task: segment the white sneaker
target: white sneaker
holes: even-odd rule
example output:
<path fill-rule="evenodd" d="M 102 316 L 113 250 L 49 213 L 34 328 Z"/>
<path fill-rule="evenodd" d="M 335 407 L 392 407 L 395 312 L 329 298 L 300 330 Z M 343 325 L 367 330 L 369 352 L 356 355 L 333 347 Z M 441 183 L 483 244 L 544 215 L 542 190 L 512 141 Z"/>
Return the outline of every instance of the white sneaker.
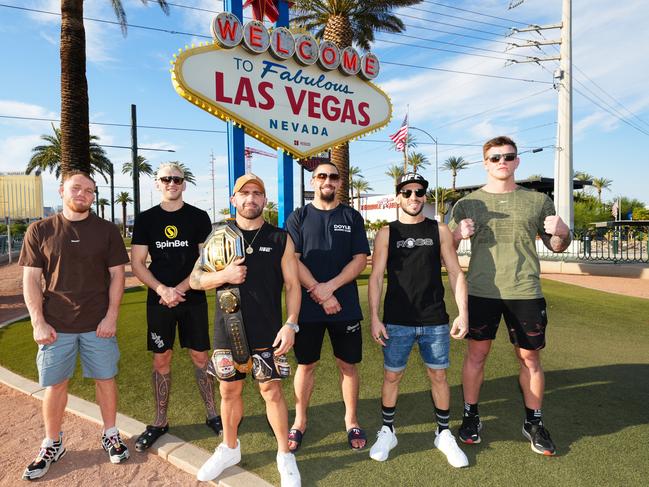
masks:
<path fill-rule="evenodd" d="M 390 450 L 397 446 L 398 443 L 396 435 L 396 431 L 392 431 L 388 426 L 383 426 L 377 433 L 377 440 L 371 448 L 370 451 L 370 457 L 377 461 L 384 461 L 388 459 Z"/>
<path fill-rule="evenodd" d="M 278 451 L 276 458 L 278 471 L 279 471 L 281 479 L 281 487 L 301 487 L 301 479 L 294 454 L 290 453 L 279 453 Z"/>
<path fill-rule="evenodd" d="M 465 454 L 458 446 L 455 438 L 449 430 L 445 429 L 440 433 L 436 432 L 436 437 L 434 441 L 434 446 L 447 456 L 448 463 L 454 467 L 459 468 L 468 466 L 468 460 Z"/>
<path fill-rule="evenodd" d="M 237 444 L 235 448 L 231 449 L 225 443 L 221 443 L 215 450 L 212 456 L 202 465 L 197 474 L 197 479 L 200 481 L 209 481 L 214 479 L 220 475 L 226 468 L 233 466 L 239 463 L 241 459 L 240 443 L 237 438 Z"/>

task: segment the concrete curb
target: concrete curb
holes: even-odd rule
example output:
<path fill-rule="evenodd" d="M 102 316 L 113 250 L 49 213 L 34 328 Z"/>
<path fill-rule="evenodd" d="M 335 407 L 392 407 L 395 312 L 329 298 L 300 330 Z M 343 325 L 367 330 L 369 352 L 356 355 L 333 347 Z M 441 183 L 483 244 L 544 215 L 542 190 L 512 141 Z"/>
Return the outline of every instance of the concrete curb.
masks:
<path fill-rule="evenodd" d="M 166 434 L 154 446 L 150 448 L 149 452 L 156 454 L 178 468 L 194 476 L 196 475 L 200 467 L 210 457 L 211 453 L 188 443 L 174 435 Z M 221 478 L 207 483 L 207 485 L 222 487 L 272 487 L 272 485 L 254 474 L 239 467 L 235 466 L 225 470 Z M 23 377 L 3 367 L 0 367 L 0 382 L 25 394 L 42 400 L 46 389 L 37 383 Z M 98 405 L 75 396 L 69 395 L 66 411 L 97 424 L 102 425 L 101 415 Z M 122 414 L 118 413 L 117 418 L 117 424 L 121 432 L 127 437 L 136 437 L 146 428 L 145 424 Z"/>
<path fill-rule="evenodd" d="M 29 318 L 29 313 L 25 313 L 25 314 L 10 319 L 3 322 L 0 322 L 0 328 L 2 328 L 11 324 L 15 322 L 23 320 Z"/>

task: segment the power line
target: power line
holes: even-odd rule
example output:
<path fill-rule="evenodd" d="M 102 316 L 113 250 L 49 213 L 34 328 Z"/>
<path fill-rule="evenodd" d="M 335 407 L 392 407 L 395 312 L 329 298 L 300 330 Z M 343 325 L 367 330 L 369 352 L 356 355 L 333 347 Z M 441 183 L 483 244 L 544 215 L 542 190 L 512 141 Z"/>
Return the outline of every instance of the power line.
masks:
<path fill-rule="evenodd" d="M 215 130 L 201 129 L 177 127 L 143 125 L 137 125 L 137 128 L 161 130 L 182 131 L 208 133 L 218 133 L 225 134 L 226 130 Z M 33 121 L 60 122 L 60 119 L 15 116 L 9 115 L 0 115 L 0 118 Z M 90 125 L 110 126 L 119 127 L 126 127 L 130 128 L 132 124 L 125 124 L 102 122 L 89 122 Z"/>
<path fill-rule="evenodd" d="M 424 46 L 413 44 L 394 41 L 383 39 L 375 39 L 376 42 L 381 42 L 404 46 L 437 51 L 442 52 L 450 53 L 459 54 L 476 57 L 486 58 L 506 61 L 510 58 L 502 57 L 498 57 L 490 55 L 465 52 L 448 49 L 438 48 L 430 46 Z"/>
<path fill-rule="evenodd" d="M 450 14 L 445 14 L 440 12 L 423 9 L 418 7 L 411 6 L 407 6 L 403 8 L 405 8 L 435 15 L 439 15 L 439 16 L 472 22 L 490 26 L 501 28 L 509 29 L 509 26 L 505 26 L 491 22 L 476 20 L 465 17 L 452 15 Z"/>
<path fill-rule="evenodd" d="M 574 92 L 575 91 L 595 105 L 604 111 L 608 113 L 616 118 L 622 122 L 626 124 L 645 135 L 649 136 L 649 132 L 646 131 L 626 120 L 626 118 L 621 117 L 606 107 L 602 105 L 578 89 L 573 87 Z"/>
<path fill-rule="evenodd" d="M 453 73 L 509 80 L 521 81 L 534 83 L 551 84 L 551 82 L 510 77 L 467 72 L 440 68 L 435 68 L 417 65 L 411 65 L 384 61 L 380 61 L 384 64 L 390 64 L 400 66 Z M 130 28 L 136 28 L 161 32 L 177 35 L 184 35 L 211 39 L 211 37 L 199 34 L 183 32 L 133 24 L 125 24 Z M 20 10 L 47 14 L 61 17 L 60 13 L 14 6 L 4 4 L 0 4 L 0 7 L 5 7 Z M 84 16 L 84 20 L 92 21 L 114 25 L 121 25 L 119 22 L 102 19 L 97 19 Z"/>
<path fill-rule="evenodd" d="M 431 4 L 455 10 L 474 14 L 486 17 L 524 25 L 529 25 L 529 22 L 525 22 L 507 18 L 487 14 L 473 10 L 466 9 L 442 3 L 428 0 L 423 0 L 422 4 L 423 3 Z"/>

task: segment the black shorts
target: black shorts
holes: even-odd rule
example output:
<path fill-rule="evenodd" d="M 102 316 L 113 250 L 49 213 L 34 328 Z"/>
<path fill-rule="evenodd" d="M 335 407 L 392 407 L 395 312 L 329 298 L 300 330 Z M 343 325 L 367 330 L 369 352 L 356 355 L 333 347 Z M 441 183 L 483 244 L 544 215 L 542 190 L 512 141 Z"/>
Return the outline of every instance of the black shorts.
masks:
<path fill-rule="evenodd" d="M 173 349 L 176 331 L 176 325 L 178 325 L 180 343 L 181 347 L 199 351 L 206 351 L 210 349 L 208 315 L 207 302 L 196 304 L 182 304 L 172 308 L 161 305 L 147 305 L 148 350 L 157 353 L 161 353 Z"/>
<path fill-rule="evenodd" d="M 545 332 L 548 321 L 546 307 L 546 302 L 544 298 L 515 300 L 486 298 L 469 295 L 468 299 L 469 319 L 469 330 L 466 338 L 477 340 L 494 340 L 499 324 L 503 315 L 508 331 L 510 340 L 513 345 L 528 350 L 539 350 L 545 347 Z"/>
<path fill-rule="evenodd" d="M 334 356 L 344 362 L 352 364 L 362 362 L 362 337 L 360 320 L 351 322 L 333 322 L 299 323 L 300 330 L 296 335 L 294 350 L 298 364 L 304 365 L 314 363 L 320 360 L 321 351 L 325 330 L 328 332 L 332 345 Z"/>

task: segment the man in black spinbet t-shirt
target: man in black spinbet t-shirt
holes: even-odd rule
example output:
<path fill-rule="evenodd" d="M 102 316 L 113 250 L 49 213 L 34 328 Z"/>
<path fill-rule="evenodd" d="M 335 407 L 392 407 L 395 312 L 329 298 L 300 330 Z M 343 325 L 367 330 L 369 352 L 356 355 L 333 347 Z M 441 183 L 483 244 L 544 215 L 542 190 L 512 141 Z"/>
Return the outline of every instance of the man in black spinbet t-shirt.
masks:
<path fill-rule="evenodd" d="M 148 350 L 153 352 L 153 366 L 152 379 L 156 413 L 153 423 L 149 425 L 136 442 L 136 450 L 145 451 L 163 434 L 168 431 L 167 412 L 171 382 L 171 362 L 177 325 L 181 347 L 188 348 L 195 367 L 195 378 L 207 412 L 206 424 L 218 435 L 223 427 L 214 400 L 214 379 L 207 371 L 209 343 L 207 303 L 204 291 L 190 290 L 189 278 L 202 244 L 211 231 L 211 223 L 207 212 L 183 202 L 183 195 L 186 185 L 182 168 L 176 163 L 161 164 L 156 174 L 156 185 L 162 195 L 161 203 L 138 215 L 135 221 L 131 252 L 133 272 L 149 288 L 147 302 Z M 146 267 L 147 255 L 151 255 L 151 265 Z"/>
<path fill-rule="evenodd" d="M 199 258 L 191 275 L 190 282 L 193 289 L 217 289 L 217 312 L 215 319 L 214 353 L 212 360 L 221 392 L 221 412 L 223 420 L 223 441 L 196 474 L 199 481 L 208 481 L 217 477 L 227 468 L 241 462 L 241 451 L 237 428 L 243 416 L 243 387 L 246 374 L 236 368 L 233 350 L 237 342 L 226 334 L 225 319 L 239 312 L 241 316 L 233 319 L 242 324 L 252 359 L 252 372 L 266 405 L 267 418 L 277 441 L 277 466 L 283 487 L 300 487 L 301 481 L 295 457 L 288 449 L 288 411 L 280 380 L 291 374 L 285 356 L 293 345 L 299 328 L 296 322 L 299 313 L 301 297 L 294 246 L 291 239 L 285 231 L 264 222 L 262 214 L 267 202 L 263 180 L 250 172 L 236 179 L 230 201 L 236 208 L 236 225 L 243 236 L 245 253 L 243 258 L 237 258 L 219 271 L 211 272 L 204 271 Z M 287 319 L 283 325 L 281 294 L 285 287 Z M 225 304 L 225 296 L 233 297 L 237 291 L 241 301 L 235 306 Z"/>
<path fill-rule="evenodd" d="M 357 417 L 359 378 L 356 364 L 362 360 L 362 342 L 360 324 L 362 316 L 355 279 L 365 267 L 369 250 L 363 219 L 357 211 L 337 201 L 336 192 L 340 185 L 340 177 L 336 166 L 331 163 L 323 163 L 316 167 L 313 173 L 314 202 L 296 210 L 288 218 L 286 227 L 295 244 L 296 252 L 299 259 L 299 276 L 302 287 L 302 305 L 299 320 L 301 331 L 296 339 L 295 350 L 298 366 L 294 381 L 296 404 L 296 417 L 289 433 L 290 449 L 295 452 L 300 446 L 307 424 L 307 410 L 313 389 L 316 366 L 319 360 L 325 331 L 329 334 L 337 364 L 341 374 L 341 388 L 346 411 L 345 416 L 348 443 L 353 450 L 365 448 L 366 435 L 359 425 Z"/>
<path fill-rule="evenodd" d="M 400 178 L 396 187 L 397 201 L 400 207 L 399 219 L 382 228 L 376 236 L 372 264 L 372 271 L 368 285 L 372 338 L 384 348 L 384 379 L 382 389 L 382 412 L 383 424 L 377 435 L 377 440 L 370 450 L 370 458 L 379 461 L 387 460 L 390 450 L 398 445 L 394 423 L 399 384 L 404 373 L 412 347 L 416 342 L 429 377 L 437 424 L 435 446 L 446 455 L 448 462 L 455 468 L 468 466 L 468 461 L 449 429 L 450 388 L 446 376 L 449 360 L 450 336 L 459 340 L 466 335 L 468 325 L 467 286 L 453 243 L 451 232 L 445 224 L 426 218 L 422 213 L 428 183 L 419 173 L 407 173 Z M 446 311 L 441 273 L 442 259 L 446 268 L 459 312 L 449 332 L 449 317 Z M 388 285 L 384 303 L 383 321 L 379 317 L 379 307 L 386 267 L 388 276 Z"/>

